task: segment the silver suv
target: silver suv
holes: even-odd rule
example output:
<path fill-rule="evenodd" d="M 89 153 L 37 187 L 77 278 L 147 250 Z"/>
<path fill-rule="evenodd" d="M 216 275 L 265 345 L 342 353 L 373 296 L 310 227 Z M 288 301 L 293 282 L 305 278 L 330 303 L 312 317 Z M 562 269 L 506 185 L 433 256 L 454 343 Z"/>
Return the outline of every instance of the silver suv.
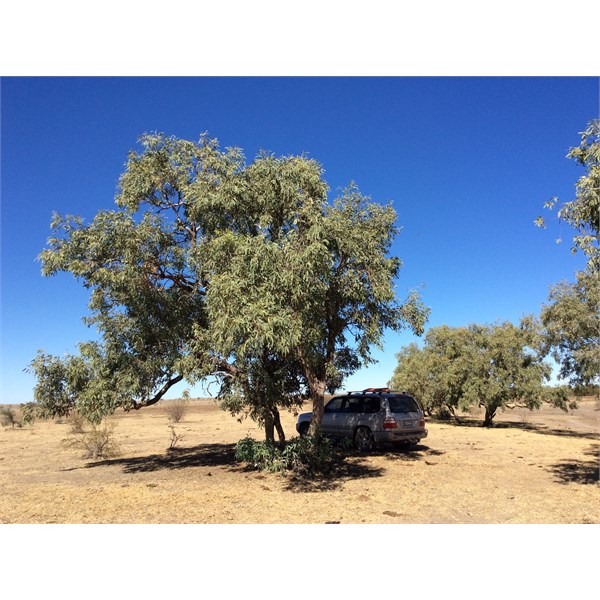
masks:
<path fill-rule="evenodd" d="M 359 450 L 367 451 L 384 444 L 410 444 L 417 443 L 428 435 L 423 411 L 414 397 L 404 392 L 392 391 L 388 388 L 369 388 L 363 391 L 351 392 L 334 397 L 326 404 L 320 433 L 332 438 L 351 438 Z M 298 416 L 296 428 L 300 435 L 307 435 L 313 413 L 303 413 Z"/>

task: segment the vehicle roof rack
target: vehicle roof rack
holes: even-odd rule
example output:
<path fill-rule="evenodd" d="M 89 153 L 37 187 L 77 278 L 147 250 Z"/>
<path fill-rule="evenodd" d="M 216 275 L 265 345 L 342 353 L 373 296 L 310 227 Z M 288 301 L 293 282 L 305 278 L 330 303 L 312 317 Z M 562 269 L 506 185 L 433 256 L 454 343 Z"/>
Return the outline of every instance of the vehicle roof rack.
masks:
<path fill-rule="evenodd" d="M 408 395 L 408 391 L 401 391 L 393 390 L 387 387 L 383 387 L 381 388 L 368 388 L 361 390 L 350 391 L 346 392 L 347 395 L 368 394 L 383 394 L 392 393 L 399 394 Z"/>

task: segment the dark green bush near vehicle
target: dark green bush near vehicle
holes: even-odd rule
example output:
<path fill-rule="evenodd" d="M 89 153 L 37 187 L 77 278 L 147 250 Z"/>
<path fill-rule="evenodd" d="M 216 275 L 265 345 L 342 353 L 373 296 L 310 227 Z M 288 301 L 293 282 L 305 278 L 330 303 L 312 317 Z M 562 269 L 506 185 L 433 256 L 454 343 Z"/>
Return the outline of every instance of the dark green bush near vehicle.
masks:
<path fill-rule="evenodd" d="M 256 469 L 271 472 L 286 472 L 290 471 L 297 474 L 311 476 L 325 473 L 331 468 L 334 456 L 331 442 L 321 436 L 307 436 L 291 439 L 282 450 L 275 445 L 265 442 L 260 442 L 248 437 L 240 440 L 236 446 L 235 456 L 238 461 L 248 463 Z"/>

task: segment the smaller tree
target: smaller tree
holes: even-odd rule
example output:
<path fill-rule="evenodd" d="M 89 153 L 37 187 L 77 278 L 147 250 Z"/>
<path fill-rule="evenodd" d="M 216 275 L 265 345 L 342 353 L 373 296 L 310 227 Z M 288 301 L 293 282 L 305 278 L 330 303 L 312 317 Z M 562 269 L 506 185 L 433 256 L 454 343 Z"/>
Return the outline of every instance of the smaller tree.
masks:
<path fill-rule="evenodd" d="M 427 363 L 427 354 L 425 350 L 420 348 L 416 343 L 413 343 L 401 349 L 396 356 L 398 363 L 392 377 L 388 382 L 388 386 L 392 389 L 405 391 L 412 394 L 418 399 L 426 414 L 431 415 L 436 403 L 435 403 L 433 387 L 433 378 L 430 373 L 430 367 Z"/>
<path fill-rule="evenodd" d="M 498 409 L 521 407 L 531 409 L 539 409 L 548 396 L 543 384 L 550 379 L 551 367 L 543 361 L 543 357 L 530 347 L 532 333 L 525 328 L 519 328 L 509 322 L 494 326 L 474 326 L 472 329 L 474 352 L 470 357 L 475 360 L 471 368 L 472 375 L 465 379 L 464 395 L 469 403 L 476 404 L 485 409 L 484 426 L 491 426 Z"/>
<path fill-rule="evenodd" d="M 550 390 L 543 385 L 550 379 L 551 368 L 543 359 L 543 354 L 538 351 L 539 339 L 537 330 L 530 326 L 532 319 L 527 319 L 518 327 L 510 323 L 491 325 L 472 325 L 454 328 L 445 326 L 430 329 L 426 335 L 423 350 L 413 345 L 398 354 L 399 362 L 391 382 L 392 387 L 406 389 L 417 395 L 422 394 L 423 404 L 430 410 L 447 410 L 457 418 L 457 411 L 477 406 L 485 410 L 484 426 L 491 426 L 498 410 L 526 407 L 532 410 L 540 407 L 544 401 L 567 410 L 566 394 L 560 390 Z"/>

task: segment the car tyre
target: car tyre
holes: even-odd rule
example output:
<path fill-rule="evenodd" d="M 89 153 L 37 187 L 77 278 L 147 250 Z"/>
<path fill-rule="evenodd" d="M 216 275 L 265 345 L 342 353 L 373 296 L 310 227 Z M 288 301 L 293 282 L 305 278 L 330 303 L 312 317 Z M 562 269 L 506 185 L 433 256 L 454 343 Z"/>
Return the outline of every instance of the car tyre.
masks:
<path fill-rule="evenodd" d="M 370 429 L 367 427 L 362 426 L 357 428 L 354 435 L 354 439 L 355 445 L 358 450 L 362 452 L 366 452 L 371 451 L 374 447 L 374 442 L 373 435 Z"/>

